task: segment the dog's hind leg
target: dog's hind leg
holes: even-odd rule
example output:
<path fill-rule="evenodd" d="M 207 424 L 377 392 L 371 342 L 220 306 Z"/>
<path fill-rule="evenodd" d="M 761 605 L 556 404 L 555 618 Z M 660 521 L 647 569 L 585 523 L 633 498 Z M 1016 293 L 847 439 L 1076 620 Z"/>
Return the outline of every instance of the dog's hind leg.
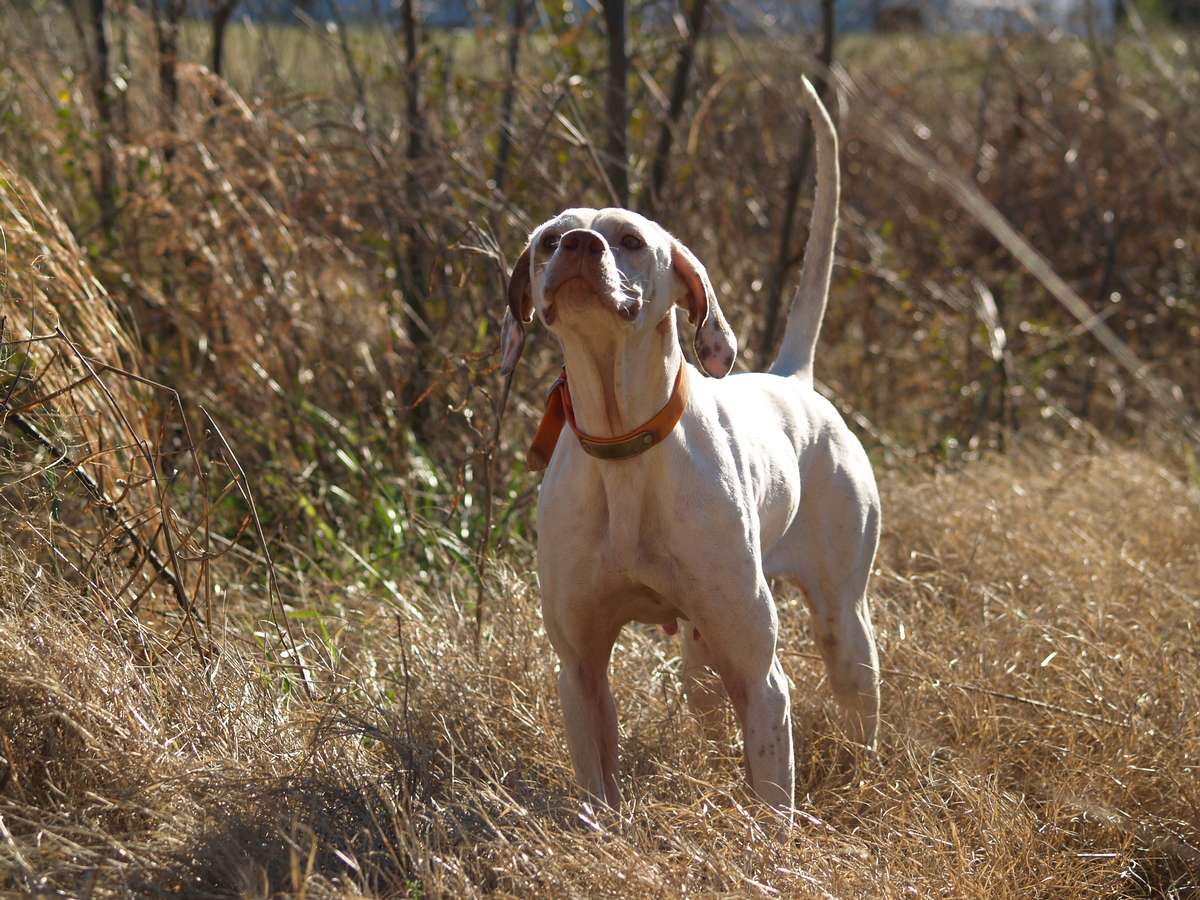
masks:
<path fill-rule="evenodd" d="M 878 655 L 865 592 L 865 584 L 858 579 L 828 588 L 820 586 L 820 578 L 802 585 L 810 611 L 814 640 L 822 656 L 834 696 L 843 711 L 849 736 L 871 750 L 875 750 L 880 704 Z"/>
<path fill-rule="evenodd" d="M 719 728 L 725 695 L 717 674 L 711 652 L 702 634 L 692 623 L 686 620 L 680 620 L 680 636 L 682 647 L 682 675 L 684 692 L 689 708 L 699 721 L 708 740 L 716 740 L 719 736 Z"/>
<path fill-rule="evenodd" d="M 880 702 L 878 653 L 866 593 L 878 541 L 879 513 L 872 482 L 869 491 L 857 483 L 850 487 L 859 491 L 853 502 L 844 502 L 846 498 L 831 491 L 814 503 L 814 513 L 802 517 L 797 528 L 772 549 L 766 568 L 769 576 L 779 576 L 800 585 L 809 609 L 814 640 L 822 656 L 832 692 L 842 710 L 849 735 L 870 750 L 876 747 Z"/>

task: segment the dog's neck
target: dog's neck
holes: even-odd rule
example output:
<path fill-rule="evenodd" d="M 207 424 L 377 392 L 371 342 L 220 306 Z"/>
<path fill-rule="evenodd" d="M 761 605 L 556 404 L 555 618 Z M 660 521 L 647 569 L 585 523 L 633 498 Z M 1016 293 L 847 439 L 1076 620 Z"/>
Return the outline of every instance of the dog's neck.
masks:
<path fill-rule="evenodd" d="M 584 433 L 597 437 L 613 437 L 628 433 L 653 418 L 670 398 L 682 359 L 672 310 L 658 326 L 628 333 L 564 331 L 558 335 L 564 354 L 576 424 Z"/>

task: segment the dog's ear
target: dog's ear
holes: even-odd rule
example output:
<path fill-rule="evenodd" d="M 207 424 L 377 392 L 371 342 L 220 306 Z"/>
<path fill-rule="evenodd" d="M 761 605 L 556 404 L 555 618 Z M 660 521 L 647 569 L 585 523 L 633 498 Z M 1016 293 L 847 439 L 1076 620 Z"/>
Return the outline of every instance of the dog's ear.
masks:
<path fill-rule="evenodd" d="M 501 356 L 500 371 L 502 375 L 507 376 L 514 370 L 522 354 L 526 335 L 526 330 L 524 326 L 513 314 L 511 308 L 506 308 L 503 319 L 500 343 Z"/>
<path fill-rule="evenodd" d="M 529 325 L 533 318 L 533 301 L 531 288 L 530 263 L 532 244 L 527 244 L 521 254 L 512 271 L 507 290 L 507 300 L 509 309 L 518 322 Z"/>
<path fill-rule="evenodd" d="M 510 278 L 507 290 L 507 306 L 503 320 L 501 336 L 501 373 L 506 376 L 514 370 L 522 354 L 526 332 L 526 325 L 533 320 L 533 303 L 530 278 L 530 259 L 531 245 L 527 245 L 515 265 Z"/>
<path fill-rule="evenodd" d="M 718 378 L 724 377 L 732 369 L 737 350 L 736 338 L 723 315 L 710 280 L 704 267 L 689 249 L 676 239 L 671 240 L 671 267 L 686 289 L 678 304 L 688 311 L 689 321 L 696 326 L 693 346 L 697 362 L 708 375 Z"/>

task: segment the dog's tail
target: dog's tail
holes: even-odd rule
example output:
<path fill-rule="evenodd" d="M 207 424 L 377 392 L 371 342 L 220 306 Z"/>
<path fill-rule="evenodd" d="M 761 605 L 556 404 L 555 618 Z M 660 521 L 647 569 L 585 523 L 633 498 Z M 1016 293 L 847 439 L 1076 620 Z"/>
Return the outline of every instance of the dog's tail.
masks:
<path fill-rule="evenodd" d="M 814 353 L 828 297 L 837 227 L 840 190 L 840 176 L 836 131 L 824 106 L 809 80 L 802 77 L 802 95 L 810 117 L 816 150 L 816 177 L 815 200 L 800 278 L 793 299 L 780 352 L 769 370 L 773 374 L 798 377 L 812 384 Z"/>

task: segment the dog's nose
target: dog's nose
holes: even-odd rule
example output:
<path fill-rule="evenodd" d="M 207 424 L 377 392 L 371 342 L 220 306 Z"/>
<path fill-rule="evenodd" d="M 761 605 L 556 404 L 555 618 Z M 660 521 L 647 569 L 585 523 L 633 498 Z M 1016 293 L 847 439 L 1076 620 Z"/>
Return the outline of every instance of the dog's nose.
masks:
<path fill-rule="evenodd" d="M 564 252 L 583 255 L 595 255 L 603 253 L 606 248 L 606 244 L 602 236 L 596 232 L 586 229 L 575 229 L 563 235 L 560 242 L 560 247 Z"/>

